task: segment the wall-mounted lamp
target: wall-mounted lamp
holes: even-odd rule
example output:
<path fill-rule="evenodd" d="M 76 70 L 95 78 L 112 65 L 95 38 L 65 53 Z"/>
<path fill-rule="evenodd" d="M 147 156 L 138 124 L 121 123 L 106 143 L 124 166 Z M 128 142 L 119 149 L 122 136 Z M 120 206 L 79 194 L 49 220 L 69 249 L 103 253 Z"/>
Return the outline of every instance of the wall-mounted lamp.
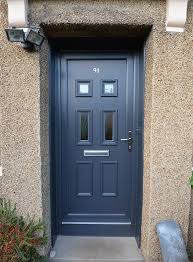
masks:
<path fill-rule="evenodd" d="M 30 49 L 34 49 L 41 46 L 44 40 L 44 38 L 40 33 L 38 28 L 36 27 L 29 26 L 29 23 L 27 18 L 28 8 L 28 0 L 7 0 L 8 8 L 8 20 L 9 28 L 5 30 L 7 35 L 8 41 L 13 42 L 17 42 L 22 43 L 24 47 Z"/>
<path fill-rule="evenodd" d="M 8 41 L 13 42 L 19 42 L 23 44 L 25 48 L 41 47 L 42 44 L 44 40 L 44 36 L 43 36 L 39 33 L 39 29 L 35 28 L 21 28 L 11 27 L 13 28 L 9 28 L 5 29 L 7 35 Z"/>
<path fill-rule="evenodd" d="M 31 29 L 27 31 L 26 38 L 26 42 L 32 44 L 36 46 L 41 47 L 42 44 L 44 40 L 44 37 L 38 32 L 40 31 L 36 31 L 32 29 Z"/>
<path fill-rule="evenodd" d="M 23 30 L 24 29 L 10 28 L 9 29 L 5 29 L 7 35 L 8 41 L 12 42 L 16 42 L 25 43 L 25 34 Z"/>

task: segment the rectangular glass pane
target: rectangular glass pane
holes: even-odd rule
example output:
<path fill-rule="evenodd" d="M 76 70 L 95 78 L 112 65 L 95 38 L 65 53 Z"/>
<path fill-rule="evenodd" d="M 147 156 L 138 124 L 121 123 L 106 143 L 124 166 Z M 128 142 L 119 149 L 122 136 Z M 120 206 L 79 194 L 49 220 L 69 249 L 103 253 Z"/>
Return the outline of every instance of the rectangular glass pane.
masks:
<path fill-rule="evenodd" d="M 79 88 L 79 93 L 82 94 L 88 94 L 89 92 L 89 84 L 85 83 L 86 84 L 80 83 Z"/>
<path fill-rule="evenodd" d="M 89 114 L 88 116 L 88 112 L 81 112 L 80 117 L 80 140 L 86 141 L 84 140 L 88 141 L 88 120 L 89 122 L 88 118 Z"/>
<path fill-rule="evenodd" d="M 101 96 L 104 97 L 117 97 L 118 95 L 118 80 L 101 80 Z"/>
<path fill-rule="evenodd" d="M 105 140 L 110 141 L 114 140 L 113 139 L 113 112 L 105 112 Z"/>
<path fill-rule="evenodd" d="M 76 80 L 75 85 L 75 93 L 76 97 L 92 97 L 93 89 L 93 84 L 92 80 Z"/>
<path fill-rule="evenodd" d="M 104 94 L 113 94 L 114 92 L 114 84 L 112 83 L 104 83 Z"/>

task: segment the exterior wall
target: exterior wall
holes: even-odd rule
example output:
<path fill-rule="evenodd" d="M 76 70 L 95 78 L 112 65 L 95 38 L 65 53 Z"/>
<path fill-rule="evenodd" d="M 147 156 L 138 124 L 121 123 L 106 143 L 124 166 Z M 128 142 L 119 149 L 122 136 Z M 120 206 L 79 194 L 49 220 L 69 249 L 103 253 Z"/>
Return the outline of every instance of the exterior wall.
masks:
<path fill-rule="evenodd" d="M 193 188 L 191 191 L 191 199 L 190 208 L 189 223 L 188 241 L 188 248 L 190 259 L 190 261 L 193 261 Z M 192 168 L 193 166 L 193 156 L 192 158 Z M 193 134 L 193 129 L 192 132 Z M 193 169 L 192 170 L 193 172 Z"/>
<path fill-rule="evenodd" d="M 145 107 L 145 142 L 144 185 L 144 200 L 143 213 L 142 236 L 142 248 L 145 255 L 149 261 L 157 261 L 159 252 L 159 246 L 155 231 L 155 227 L 156 223 L 163 219 L 174 219 L 181 225 L 186 242 L 188 235 L 190 200 L 190 187 L 188 184 L 188 180 L 191 174 L 192 140 L 193 121 L 192 116 L 193 112 L 192 83 L 193 54 L 192 50 L 191 41 L 192 27 L 187 25 L 185 34 L 169 34 L 153 30 L 147 44 L 146 76 Z M 148 70 L 148 62 L 151 67 L 151 74 Z M 148 89 L 151 85 L 151 96 Z"/>
<path fill-rule="evenodd" d="M 42 216 L 41 174 L 40 136 L 40 108 L 39 104 L 40 98 L 40 89 L 39 91 L 40 80 L 39 75 L 40 73 L 38 53 L 29 53 L 19 46 L 9 43 L 6 38 L 4 30 L 7 26 L 7 6 L 4 0 L 0 2 L 1 16 L 0 25 L 1 31 L 0 39 L 1 45 L 0 51 L 1 69 L 1 82 L 2 120 L 1 126 L 2 130 L 2 144 L 1 142 L 2 152 L 1 157 L 4 175 L 0 178 L 2 186 L 1 190 L 1 194 L 6 197 L 17 203 L 19 209 L 24 215 L 29 213 L 30 215 Z"/>
<path fill-rule="evenodd" d="M 0 40 L 1 44 L 0 49 L 0 99 L 1 121 L 0 130 L 1 135 L 0 146 L 1 152 L 0 159 L 3 169 L 3 175 L 0 179 L 0 197 L 4 197 L 11 200 L 12 203 L 16 203 L 19 213 L 27 216 L 28 214 L 32 217 L 41 218 L 50 211 L 46 211 L 50 204 L 42 205 L 47 192 L 43 183 L 48 184 L 48 178 L 45 183 L 45 178 L 43 169 L 45 166 L 49 167 L 48 160 L 45 161 L 47 153 L 47 143 L 44 138 L 49 136 L 45 128 L 49 125 L 47 120 L 46 125 L 42 126 L 45 122 L 41 119 L 49 112 L 45 108 L 48 104 L 47 100 L 42 107 L 42 100 L 43 88 L 40 93 L 41 84 L 40 81 L 44 79 L 40 75 L 39 52 L 32 53 L 25 50 L 20 46 L 8 42 L 4 30 L 7 26 L 7 7 L 6 0 L 0 1 Z"/>
<path fill-rule="evenodd" d="M 34 24 L 40 24 L 47 28 L 47 32 L 51 35 L 57 34 L 68 34 L 74 28 L 91 25 L 96 28 L 104 24 L 109 25 L 118 24 L 123 26 L 128 34 L 132 34 L 134 29 L 141 31 L 147 26 L 153 25 L 151 32 L 146 42 L 145 95 L 145 122 L 144 145 L 144 187 L 142 233 L 142 250 L 147 262 L 160 260 L 159 244 L 156 236 L 155 225 L 162 219 L 175 219 L 182 227 L 185 239 L 187 240 L 188 232 L 190 201 L 190 188 L 187 181 L 191 173 L 192 143 L 193 122 L 192 117 L 193 110 L 192 89 L 193 69 L 192 22 L 193 6 L 189 5 L 188 20 L 185 33 L 177 34 L 165 33 L 165 23 L 166 5 L 165 1 L 151 0 L 143 1 L 137 0 L 86 1 L 30 0 L 30 21 Z M 0 2 L 0 9 L 4 11 L 0 16 L 0 39 L 3 44 L 0 49 L 1 71 L 0 79 L 2 87 L 0 93 L 2 104 L 2 136 L 1 141 L 2 153 L 1 159 L 5 174 L 0 179 L 2 195 L 17 203 L 21 213 L 25 214 L 29 213 L 45 218 L 48 224 L 50 220 L 49 211 L 48 128 L 48 49 L 46 43 L 40 53 L 30 53 L 16 45 L 8 43 L 2 30 L 6 27 L 7 20 L 6 16 L 7 12 L 5 0 Z"/>
<path fill-rule="evenodd" d="M 190 213 L 189 221 L 189 225 L 188 240 L 188 248 L 190 259 L 191 257 L 190 261 L 193 261 L 193 191 L 192 189 L 191 198 Z"/>

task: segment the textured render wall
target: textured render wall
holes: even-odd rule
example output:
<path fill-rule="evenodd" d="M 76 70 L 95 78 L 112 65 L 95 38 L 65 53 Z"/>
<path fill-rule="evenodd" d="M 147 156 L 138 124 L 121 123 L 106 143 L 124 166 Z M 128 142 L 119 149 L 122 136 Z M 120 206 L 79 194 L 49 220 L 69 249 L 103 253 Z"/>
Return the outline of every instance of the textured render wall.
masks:
<path fill-rule="evenodd" d="M 3 175 L 0 179 L 1 188 L 0 195 L 9 199 L 18 206 L 19 213 L 32 216 L 42 217 L 42 202 L 41 179 L 41 166 L 40 143 L 40 78 L 39 57 L 39 53 L 31 53 L 26 51 L 21 47 L 17 45 L 9 43 L 6 38 L 4 30 L 7 26 L 7 7 L 6 0 L 0 0 L 0 68 L 1 72 L 0 77 L 0 81 L 1 119 L 1 160 L 3 168 Z"/>
<path fill-rule="evenodd" d="M 2 158 L 2 106 L 3 108 L 2 94 L 0 90 L 0 164 L 1 166 Z M 0 28 L 4 27 L 3 26 L 4 17 L 4 13 L 2 12 L 0 12 Z M 0 62 L 0 87 L 2 83 L 1 81 L 2 77 L 2 66 Z M 2 30 L 0 30 L 0 41 L 3 42 L 3 37 Z M 0 181 L 0 183 L 0 191 L 1 193 L 1 189 L 2 185 Z M 0 11 L 1 9 L 2 4 L 0 2 Z M 1 48 L 0 46 L 0 52 L 1 54 L 1 50 L 3 46 L 3 44 Z"/>
<path fill-rule="evenodd" d="M 50 36 L 58 31 L 62 34 L 70 32 L 72 27 L 75 31 L 83 25 L 92 25 L 97 29 L 101 24 L 111 25 L 115 24 L 122 25 L 129 34 L 133 34 L 131 28 L 143 30 L 146 25 L 154 25 L 146 44 L 146 72 L 145 95 L 145 129 L 144 172 L 144 190 L 142 236 L 142 249 L 147 262 L 160 260 L 159 247 L 155 231 L 155 224 L 161 219 L 171 218 L 175 219 L 181 224 L 185 238 L 187 239 L 188 232 L 190 197 L 190 189 L 187 182 L 191 172 L 192 140 L 193 125 L 192 120 L 193 107 L 192 98 L 193 61 L 192 32 L 192 17 L 193 11 L 190 5 L 189 10 L 189 16 L 185 34 L 170 34 L 165 32 L 165 1 L 152 0 L 142 1 L 118 1 L 112 0 L 100 1 L 60 1 L 30 0 L 30 21 L 34 24 L 43 24 L 49 30 Z M 48 59 L 46 47 L 40 55 L 40 67 L 38 53 L 28 53 L 19 47 L 7 43 L 3 35 L 4 44 L 0 54 L 3 67 L 3 91 L 1 95 L 4 101 L 3 106 L 2 160 L 5 170 L 5 174 L 1 179 L 3 190 L 3 194 L 18 202 L 21 212 L 25 213 L 29 212 L 41 215 L 47 216 L 49 221 L 49 200 L 48 196 L 49 190 L 47 144 L 47 135 L 48 111 L 47 102 L 48 90 L 47 65 Z M 6 17 L 1 18 L 0 26 L 4 27 L 6 23 Z M 6 12 L 4 0 L 1 5 Z M 41 184 L 41 175 L 43 175 L 43 184 Z"/>
<path fill-rule="evenodd" d="M 20 214 L 34 216 L 37 218 L 44 218 L 48 228 L 48 234 L 50 237 L 49 184 L 48 144 L 48 91 L 45 89 L 49 87 L 41 84 L 48 83 L 48 49 L 46 41 L 43 47 L 43 51 L 40 58 L 39 52 L 28 52 L 20 46 L 8 42 L 6 38 L 4 30 L 7 26 L 7 5 L 6 0 L 0 1 L 0 69 L 0 82 L 1 86 L 0 91 L 0 117 L 1 121 L 0 130 L 0 149 L 1 155 L 0 159 L 3 169 L 3 175 L 0 179 L 0 197 L 4 197 L 17 204 L 17 207 Z M 40 61 L 44 61 L 44 75 L 40 74 Z"/>
<path fill-rule="evenodd" d="M 157 238 L 155 232 L 155 226 L 158 221 L 162 219 L 174 219 L 181 225 L 185 239 L 187 242 L 189 219 L 190 197 L 190 187 L 188 183 L 189 176 L 191 175 L 193 126 L 193 90 L 192 86 L 193 72 L 192 73 L 193 63 L 192 30 L 192 9 L 190 6 L 188 22 L 185 34 L 170 34 L 155 30 L 151 34 L 147 47 L 147 67 L 145 110 L 145 157 L 144 192 L 145 197 L 144 202 L 148 203 L 148 216 L 146 215 L 145 204 L 143 209 L 142 244 L 143 252 L 150 261 L 156 261 L 159 257 L 159 247 Z M 148 88 L 151 84 L 151 102 L 149 100 Z M 148 62 L 152 67 L 151 74 L 148 70 Z M 149 103 L 151 103 L 151 111 L 149 109 Z"/>
<path fill-rule="evenodd" d="M 51 234 L 51 224 L 50 201 L 50 184 L 49 161 L 49 61 L 49 47 L 47 41 L 45 40 L 42 46 L 42 50 L 39 58 L 40 62 L 39 66 L 40 66 L 40 119 L 40 142 L 41 158 L 41 162 L 42 196 L 42 206 L 43 218 L 47 227 L 48 232 L 47 233 L 50 238 Z M 46 252 L 48 251 L 50 246 L 50 242 L 49 242 L 45 251 Z"/>
<path fill-rule="evenodd" d="M 191 261 L 193 261 L 193 192 L 192 190 L 191 199 L 190 211 L 189 224 L 188 240 L 188 248 L 189 254 L 191 258 Z"/>
<path fill-rule="evenodd" d="M 191 258 L 191 261 L 193 261 L 193 190 L 191 190 L 191 202 L 190 209 L 189 224 L 188 244 L 188 248 L 189 254 Z M 193 165 L 193 155 L 192 157 L 192 167 Z M 193 130 L 192 131 L 193 133 Z"/>

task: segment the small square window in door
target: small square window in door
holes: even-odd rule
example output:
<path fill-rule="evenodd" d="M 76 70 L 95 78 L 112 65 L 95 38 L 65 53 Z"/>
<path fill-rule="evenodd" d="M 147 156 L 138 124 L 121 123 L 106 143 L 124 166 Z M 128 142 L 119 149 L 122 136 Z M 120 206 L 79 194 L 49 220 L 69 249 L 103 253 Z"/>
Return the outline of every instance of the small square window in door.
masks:
<path fill-rule="evenodd" d="M 101 80 L 101 96 L 104 97 L 117 97 L 118 93 L 118 80 Z"/>
<path fill-rule="evenodd" d="M 92 97 L 93 93 L 93 89 L 92 80 L 76 80 L 75 85 L 75 91 L 76 97 Z"/>

